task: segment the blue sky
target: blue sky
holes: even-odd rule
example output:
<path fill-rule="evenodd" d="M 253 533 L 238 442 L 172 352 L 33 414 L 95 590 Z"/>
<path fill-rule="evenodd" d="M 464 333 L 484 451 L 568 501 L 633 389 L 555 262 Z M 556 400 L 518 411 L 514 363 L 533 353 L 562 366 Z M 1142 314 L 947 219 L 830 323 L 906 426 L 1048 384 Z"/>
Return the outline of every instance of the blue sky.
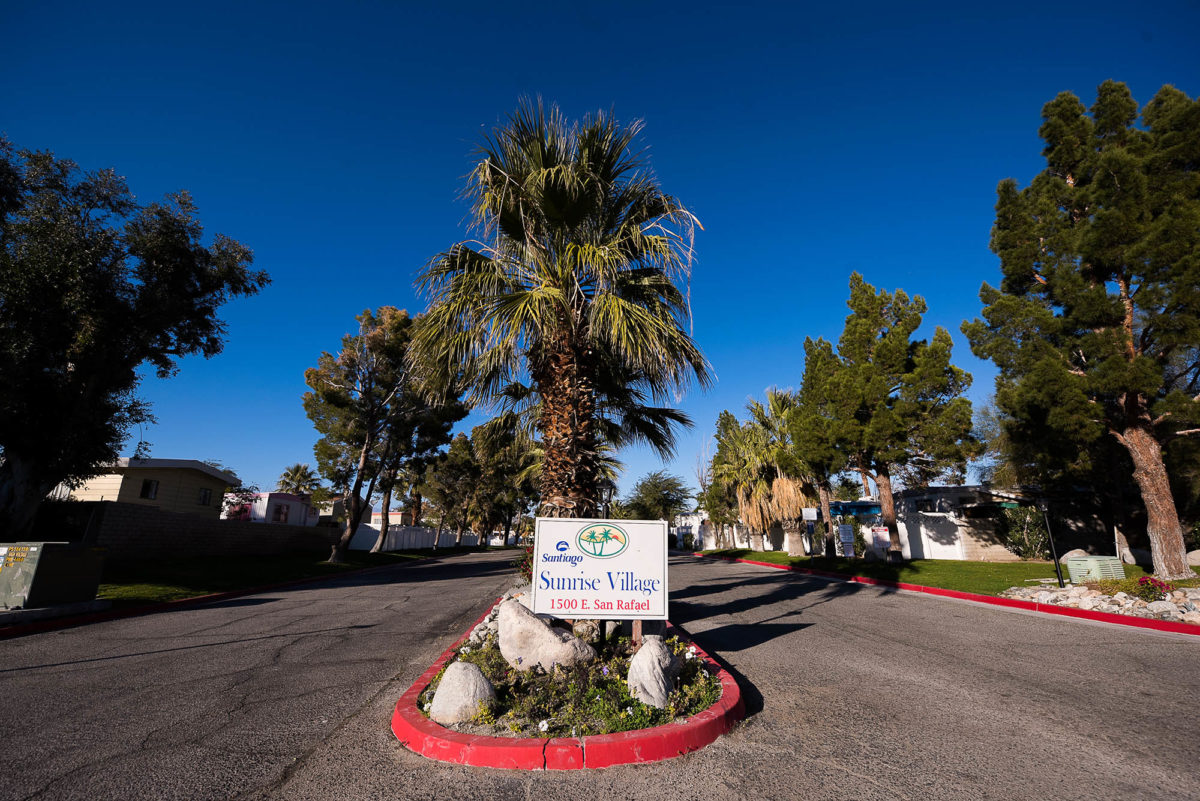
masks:
<path fill-rule="evenodd" d="M 1039 109 L 1059 91 L 1073 91 L 1089 104 L 1103 79 L 1124 80 L 1143 103 L 1164 83 L 1200 94 L 1197 2 L 1055 6 L 1009 3 L 999 10 L 955 4 L 686 4 L 612 3 L 579 9 L 464 2 L 443 8 L 395 3 L 0 3 L 0 129 L 19 147 L 51 150 L 88 168 L 115 167 L 144 202 L 181 188 L 193 192 L 207 231 L 225 233 L 247 244 L 274 281 L 261 295 L 227 305 L 228 344 L 213 360 L 187 359 L 176 378 L 143 383 L 158 422 L 144 431 L 155 457 L 218 459 L 248 482 L 270 488 L 285 465 L 313 461 L 315 434 L 300 405 L 304 370 L 352 328 L 356 312 L 388 304 L 421 311 L 412 278 L 430 257 L 465 236 L 461 189 L 478 141 L 526 96 L 540 96 L 575 116 L 600 108 L 646 121 L 644 140 L 660 182 L 702 221 L 691 293 L 696 337 L 720 380 L 709 393 L 689 392 L 679 404 L 696 422 L 667 468 L 694 483 L 695 464 L 722 408 L 738 411 L 770 386 L 795 387 L 801 375 L 804 336 L 837 338 L 843 324 L 849 273 L 857 269 L 875 286 L 923 295 L 930 306 L 923 334 L 943 325 L 955 336 L 955 361 L 974 374 L 973 400 L 990 395 L 994 370 L 971 356 L 957 327 L 979 313 L 978 286 L 999 277 L 988 245 L 996 183 L 1007 176 L 1026 182 L 1040 169 Z M 664 464 L 649 451 L 630 449 L 623 486 Z"/>

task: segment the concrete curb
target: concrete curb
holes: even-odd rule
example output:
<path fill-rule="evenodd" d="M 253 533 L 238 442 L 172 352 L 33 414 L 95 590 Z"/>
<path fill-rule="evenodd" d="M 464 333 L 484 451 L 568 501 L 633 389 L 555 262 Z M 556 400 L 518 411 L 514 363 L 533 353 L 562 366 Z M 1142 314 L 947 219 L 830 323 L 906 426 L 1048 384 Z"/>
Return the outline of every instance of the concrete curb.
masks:
<path fill-rule="evenodd" d="M 410 563 L 406 561 L 394 564 L 362 568 L 324 576 L 315 576 L 236 590 L 227 591 L 122 609 L 61 617 L 0 627 L 0 640 L 89 624 L 140 616 L 201 604 L 279 590 L 336 578 L 369 574 Z"/>
<path fill-rule="evenodd" d="M 1155 620 L 1111 613 L 1092 611 L 1056 605 L 965 592 L 832 572 L 744 559 L 712 555 L 696 552 L 692 556 L 728 562 L 738 562 L 844 581 L 924 593 L 931 595 L 1044 613 L 1172 633 L 1200 636 L 1200 625 L 1169 621 Z"/>
<path fill-rule="evenodd" d="M 391 729 L 401 744 L 416 753 L 435 760 L 473 766 L 517 770 L 576 770 L 661 761 L 697 750 L 713 742 L 744 717 L 745 709 L 739 688 L 734 678 L 697 645 L 697 653 L 717 675 L 722 685 L 722 696 L 712 707 L 684 721 L 654 728 L 604 735 L 558 738 L 513 738 L 467 735 L 444 728 L 426 717 L 417 708 L 419 697 L 470 634 L 471 630 L 488 616 L 490 608 L 414 682 L 398 701 L 392 718 Z M 668 632 L 684 636 L 682 630 L 668 623 Z"/>

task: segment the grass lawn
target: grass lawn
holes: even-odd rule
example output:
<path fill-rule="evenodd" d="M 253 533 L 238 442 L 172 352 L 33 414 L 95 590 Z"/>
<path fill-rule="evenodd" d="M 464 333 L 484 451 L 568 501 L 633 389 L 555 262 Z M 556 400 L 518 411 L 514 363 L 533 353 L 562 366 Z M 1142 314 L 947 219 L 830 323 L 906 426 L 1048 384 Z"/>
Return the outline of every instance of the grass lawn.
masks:
<path fill-rule="evenodd" d="M 433 556 L 433 549 L 375 554 L 354 551 L 348 553 L 344 564 L 329 564 L 321 554 L 292 554 L 272 556 L 191 557 L 175 559 L 159 559 L 106 565 L 97 597 L 112 601 L 116 608 L 168 601 L 306 578 L 333 576 L 349 570 L 394 564 Z M 454 553 L 452 549 L 439 549 L 438 554 Z"/>
<path fill-rule="evenodd" d="M 916 560 L 897 565 L 890 565 L 880 562 L 868 562 L 860 559 L 792 557 L 780 551 L 763 552 L 746 549 L 706 550 L 705 555 L 730 557 L 846 574 L 981 594 L 996 595 L 1012 586 L 1028 586 L 1027 579 L 1056 577 L 1053 562 L 1024 562 L 998 563 L 951 560 Z M 1140 566 L 1125 565 L 1126 578 L 1135 579 L 1148 574 Z M 1064 565 L 1063 570 L 1064 580 L 1070 581 Z M 1194 585 L 1191 580 L 1185 585 Z"/>

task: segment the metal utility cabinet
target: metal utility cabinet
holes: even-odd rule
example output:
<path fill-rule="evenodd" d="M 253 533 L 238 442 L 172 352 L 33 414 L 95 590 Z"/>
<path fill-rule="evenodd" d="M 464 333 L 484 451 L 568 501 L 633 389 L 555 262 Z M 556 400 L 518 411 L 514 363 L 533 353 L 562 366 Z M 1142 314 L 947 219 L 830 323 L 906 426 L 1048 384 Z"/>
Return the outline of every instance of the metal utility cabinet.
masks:
<path fill-rule="evenodd" d="M 14 543 L 0 543 L 0 608 L 34 608 L 94 600 L 100 580 L 103 561 L 102 551 L 65 542 L 18 542 Z"/>
<path fill-rule="evenodd" d="M 1086 557 L 1073 557 L 1066 560 L 1071 583 L 1078 584 L 1089 582 L 1094 582 L 1106 579 L 1125 579 L 1124 566 L 1120 559 L 1114 556 L 1090 556 Z"/>

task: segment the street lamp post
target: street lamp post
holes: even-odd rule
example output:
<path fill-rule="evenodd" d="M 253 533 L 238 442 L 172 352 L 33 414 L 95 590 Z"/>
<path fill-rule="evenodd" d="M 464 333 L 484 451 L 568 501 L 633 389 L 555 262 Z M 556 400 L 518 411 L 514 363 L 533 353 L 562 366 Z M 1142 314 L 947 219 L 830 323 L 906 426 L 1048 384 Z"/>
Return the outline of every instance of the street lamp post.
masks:
<path fill-rule="evenodd" d="M 602 518 L 606 519 L 609 517 L 611 504 L 616 488 L 614 483 L 608 479 L 604 479 L 598 484 L 599 503 Z"/>
<path fill-rule="evenodd" d="M 1054 562 L 1059 589 L 1065 586 L 1054 540 L 1048 517 L 1048 503 L 1044 498 L 1038 500 L 1037 507 L 1042 513 L 1048 536 Z"/>

